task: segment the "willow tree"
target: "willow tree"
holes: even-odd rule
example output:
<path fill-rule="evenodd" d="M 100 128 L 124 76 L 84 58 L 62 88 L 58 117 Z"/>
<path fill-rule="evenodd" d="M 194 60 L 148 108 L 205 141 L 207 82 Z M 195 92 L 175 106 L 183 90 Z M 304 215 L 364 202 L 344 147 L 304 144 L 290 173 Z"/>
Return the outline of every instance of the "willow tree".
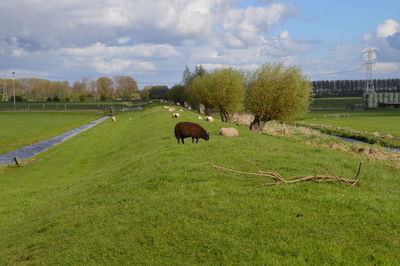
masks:
<path fill-rule="evenodd" d="M 185 91 L 190 103 L 194 105 L 203 104 L 205 108 L 206 115 L 211 115 L 212 110 L 213 106 L 213 98 L 211 89 L 212 89 L 210 74 L 203 74 L 205 75 L 197 76 L 193 79 L 185 90 Z"/>
<path fill-rule="evenodd" d="M 288 122 L 305 113 L 308 109 L 311 99 L 311 82 L 304 76 L 299 68 L 295 67 L 285 67 L 281 64 L 273 65 L 266 64 L 251 74 L 249 80 L 246 92 L 245 104 L 248 110 L 256 116 L 249 129 L 256 132 L 262 131 L 266 121 L 275 120 L 283 122 Z"/>
<path fill-rule="evenodd" d="M 216 70 L 211 73 L 210 78 L 212 101 L 213 105 L 219 109 L 220 114 L 222 122 L 229 122 L 233 114 L 239 109 L 242 104 L 244 96 L 245 84 L 243 75 L 238 71 L 231 68 L 223 69 Z"/>

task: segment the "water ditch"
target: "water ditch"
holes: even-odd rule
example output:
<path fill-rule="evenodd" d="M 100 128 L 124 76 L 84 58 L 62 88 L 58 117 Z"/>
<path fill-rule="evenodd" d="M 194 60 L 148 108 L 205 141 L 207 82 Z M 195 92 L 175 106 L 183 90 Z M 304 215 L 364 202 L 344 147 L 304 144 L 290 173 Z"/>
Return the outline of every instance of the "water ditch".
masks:
<path fill-rule="evenodd" d="M 346 141 L 356 143 L 358 143 L 371 144 L 363 141 L 362 141 L 354 139 L 344 137 L 336 136 L 337 135 L 324 134 L 324 135 L 338 139 Z M 388 147 L 382 146 L 382 147 L 391 151 L 398 152 L 400 152 L 400 148 Z"/>
<path fill-rule="evenodd" d="M 10 164 L 14 163 L 14 157 L 18 157 L 19 159 L 24 160 L 43 152 L 55 145 L 61 143 L 74 136 L 82 132 L 87 130 L 109 118 L 108 115 L 104 117 L 79 127 L 66 132 L 60 135 L 26 146 L 4 154 L 0 154 L 0 165 Z"/>

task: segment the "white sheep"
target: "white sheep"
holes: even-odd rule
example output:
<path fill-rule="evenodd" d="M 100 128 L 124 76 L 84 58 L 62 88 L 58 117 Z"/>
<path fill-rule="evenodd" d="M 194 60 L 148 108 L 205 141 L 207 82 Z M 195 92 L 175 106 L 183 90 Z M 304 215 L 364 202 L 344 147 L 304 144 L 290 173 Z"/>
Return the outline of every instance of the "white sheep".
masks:
<path fill-rule="evenodd" d="M 111 117 L 112 122 L 116 122 L 116 117 L 114 116 Z"/>
<path fill-rule="evenodd" d="M 214 121 L 213 117 L 209 116 L 208 115 L 205 119 L 205 121 L 214 122 Z"/>
<path fill-rule="evenodd" d="M 169 109 L 169 107 L 167 106 L 163 106 L 164 109 Z"/>
<path fill-rule="evenodd" d="M 178 113 L 173 113 L 172 116 L 172 118 L 179 118 L 180 116 L 180 114 Z"/>
<path fill-rule="evenodd" d="M 175 108 L 169 108 L 168 111 L 171 112 L 175 111 Z"/>

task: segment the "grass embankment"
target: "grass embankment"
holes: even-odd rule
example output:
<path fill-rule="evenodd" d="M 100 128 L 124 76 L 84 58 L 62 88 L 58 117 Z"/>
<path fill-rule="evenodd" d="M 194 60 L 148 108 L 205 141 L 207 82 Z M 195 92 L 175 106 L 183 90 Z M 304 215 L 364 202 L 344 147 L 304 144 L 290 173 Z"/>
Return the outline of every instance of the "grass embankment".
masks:
<path fill-rule="evenodd" d="M 255 182 L 235 179 L 236 175 L 226 174 L 199 163 L 209 161 L 219 165 L 244 171 L 269 170 L 285 176 L 312 174 L 326 167 L 339 176 L 351 178 L 355 176 L 360 159 L 344 153 L 323 148 L 306 146 L 294 140 L 252 133 L 246 127 L 239 127 L 241 137 L 232 139 L 216 135 L 220 127 L 228 125 L 218 122 L 213 123 L 199 122 L 212 134 L 209 143 L 202 140 L 197 144 L 178 145 L 173 133 L 175 122 L 184 120 L 197 122 L 197 114 L 184 112 L 181 119 L 171 119 L 169 113 L 158 107 L 141 112 L 120 114 L 116 123 L 105 122 L 41 154 L 42 161 L 19 168 L 14 166 L 0 167 L 0 264 L 17 263 L 58 264 L 274 264 L 394 264 L 400 260 L 400 232 L 398 224 L 400 217 L 400 180 L 397 172 L 386 168 L 384 163 L 368 161 L 364 164 L 358 185 L 350 189 L 347 184 L 326 184 L 308 183 L 267 187 Z"/>
<path fill-rule="evenodd" d="M 102 114 L 90 112 L 68 113 L 54 113 L 16 112 L 0 112 L 0 154 L 2 154 L 27 145 L 58 135 L 92 121 L 103 116 Z"/>
<path fill-rule="evenodd" d="M 368 143 L 400 148 L 400 110 L 362 110 L 358 111 L 348 111 L 349 117 L 342 117 L 338 118 L 332 117 L 328 117 L 325 115 L 332 115 L 332 112 L 310 112 L 301 122 L 306 123 L 305 125 L 315 129 L 317 129 L 328 134 L 361 140 Z"/>

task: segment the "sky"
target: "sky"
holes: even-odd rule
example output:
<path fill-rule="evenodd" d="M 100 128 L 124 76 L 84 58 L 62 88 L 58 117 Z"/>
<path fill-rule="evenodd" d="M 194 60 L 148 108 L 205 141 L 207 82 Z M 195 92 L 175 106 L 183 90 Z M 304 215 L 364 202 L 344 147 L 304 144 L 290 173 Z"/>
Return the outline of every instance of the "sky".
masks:
<path fill-rule="evenodd" d="M 283 63 L 287 66 L 298 66 L 310 80 L 362 79 L 366 77 L 363 51 L 368 48 L 377 49 L 372 78 L 400 78 L 400 1 L 395 0 L 233 0 L 22 0 L 0 0 L 0 77 L 9 77 L 13 71 L 16 78 L 31 77 L 55 80 L 81 81 L 85 78 L 111 77 L 119 75 L 133 76 L 140 88 L 150 85 L 163 85 L 172 86 L 180 83 L 186 64 L 192 71 L 196 65 L 202 65 L 208 70 L 230 67 L 245 71 L 251 71 L 265 64 Z"/>

